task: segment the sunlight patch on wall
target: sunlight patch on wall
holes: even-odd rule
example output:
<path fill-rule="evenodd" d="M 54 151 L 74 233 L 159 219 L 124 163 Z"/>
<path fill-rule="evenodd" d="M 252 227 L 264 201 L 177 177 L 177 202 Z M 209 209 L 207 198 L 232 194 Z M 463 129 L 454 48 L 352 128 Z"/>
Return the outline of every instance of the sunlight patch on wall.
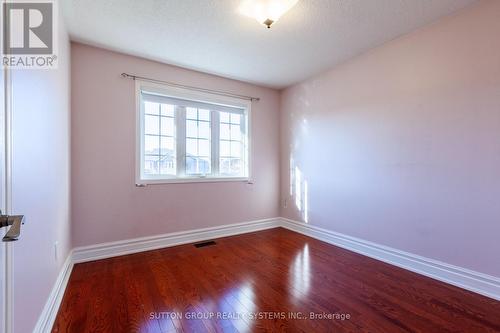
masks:
<path fill-rule="evenodd" d="M 302 174 L 300 169 L 296 166 L 295 169 L 295 187 L 296 191 L 295 196 L 295 203 L 298 210 L 301 211 L 302 207 Z"/>
<path fill-rule="evenodd" d="M 295 163 L 293 157 L 290 157 L 290 170 L 289 168 L 290 178 L 289 182 L 290 188 L 290 197 L 295 201 L 295 207 L 300 214 L 304 222 L 309 223 L 309 210 L 308 183 L 305 176 L 300 168 Z"/>
<path fill-rule="evenodd" d="M 309 218 L 308 213 L 308 185 L 307 181 L 304 181 L 304 193 L 303 198 L 304 196 L 303 213 L 303 217 L 305 222 L 308 223 Z"/>

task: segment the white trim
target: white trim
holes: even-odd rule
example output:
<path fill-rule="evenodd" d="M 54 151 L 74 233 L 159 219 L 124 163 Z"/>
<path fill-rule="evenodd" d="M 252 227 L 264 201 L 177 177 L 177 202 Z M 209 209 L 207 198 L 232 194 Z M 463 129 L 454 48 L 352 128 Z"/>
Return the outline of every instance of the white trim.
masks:
<path fill-rule="evenodd" d="M 2 203 L 3 209 L 3 213 L 8 215 L 12 213 L 12 142 L 13 138 L 12 133 L 12 115 L 13 111 L 12 100 L 12 70 L 4 66 L 4 95 L 4 123 L 1 125 L 4 126 L 4 147 L 1 148 L 4 149 L 3 172 L 2 188 L 4 197 Z M 5 298 L 3 319 L 5 320 L 4 325 L 5 333 L 10 333 L 14 332 L 14 296 L 13 292 L 14 288 L 13 265 L 13 255 L 14 247 L 10 242 L 6 242 L 4 248 L 5 253 L 3 259 L 5 273 L 4 278 L 4 294 Z M 8 3 L 10 1 L 3 1 L 2 8 L 4 3 Z"/>
<path fill-rule="evenodd" d="M 421 256 L 364 240 L 328 230 L 308 224 L 284 218 L 281 218 L 281 226 L 288 229 L 305 235 L 340 247 L 405 269 L 476 293 L 495 299 L 500 301 L 500 278 L 488 275 Z"/>
<path fill-rule="evenodd" d="M 176 178 L 168 179 L 170 178 L 154 179 L 144 179 L 135 184 L 139 186 L 142 185 L 152 185 L 171 184 L 194 183 L 203 183 L 226 182 L 242 182 L 251 183 L 250 179 L 246 177 L 208 177 L 210 176 L 203 177 L 194 177 Z"/>
<path fill-rule="evenodd" d="M 251 179 L 252 147 L 251 118 L 252 114 L 251 110 L 252 102 L 248 100 L 224 96 L 215 96 L 212 94 L 182 88 L 172 87 L 167 85 L 136 79 L 135 80 L 136 125 L 136 160 L 135 181 L 136 185 L 164 184 L 177 183 L 212 182 L 245 181 L 253 184 Z M 176 111 L 176 145 L 177 167 L 178 171 L 176 176 L 163 175 L 155 176 L 147 176 L 143 175 L 144 165 L 143 157 L 144 137 L 144 115 L 142 91 L 150 92 L 161 96 L 184 99 L 243 110 L 243 115 L 246 119 L 245 124 L 245 135 L 244 150 L 242 154 L 245 170 L 245 175 L 241 176 L 231 177 L 217 174 L 213 175 L 204 175 L 187 177 L 183 174 L 185 170 L 184 160 L 186 148 L 185 147 L 185 120 L 182 116 L 186 114 Z M 219 145 L 218 134 L 213 138 L 214 128 L 218 128 L 219 123 L 215 124 L 211 118 L 212 143 L 211 147 L 212 163 L 212 173 L 218 171 L 219 155 L 219 151 L 213 149 Z M 216 143 L 213 142 L 217 139 Z"/>
<path fill-rule="evenodd" d="M 135 172 L 135 179 L 136 185 L 140 184 L 141 175 L 143 167 L 142 155 L 143 137 L 142 132 L 143 134 L 143 119 L 142 115 L 143 113 L 142 106 L 140 88 L 141 90 L 141 84 L 138 80 L 134 80 L 135 88 L 136 117 L 136 144 L 135 159 L 136 157 L 135 165 L 136 163 Z"/>
<path fill-rule="evenodd" d="M 247 147 L 244 150 L 246 173 L 248 180 L 248 182 L 253 184 L 253 164 L 252 164 L 254 160 L 253 155 L 254 157 L 253 150 L 253 127 L 252 122 L 253 124 L 252 117 L 252 101 L 248 101 L 246 111 L 246 120 L 245 124 L 246 128 L 245 131 L 247 137 L 245 143 Z"/>
<path fill-rule="evenodd" d="M 5 321 L 5 333 L 14 333 L 14 292 L 13 261 L 13 246 L 10 242 L 6 242 L 5 247 L 5 295 L 5 313 L 4 317 Z"/>
<path fill-rule="evenodd" d="M 7 333 L 7 328 L 6 321 L 7 313 L 6 309 L 7 305 L 7 285 L 6 281 L 7 263 L 6 253 L 7 249 L 7 244 L 0 244 L 1 248 L 2 247 L 0 255 L 0 261 L 1 267 L 0 274 L 2 274 L 1 278 L 0 295 L 1 297 L 0 302 L 2 302 L 0 309 L 1 309 L 0 318 L 0 332 Z M 5 232 L 1 230 L 0 237 L 3 237 Z"/>
<path fill-rule="evenodd" d="M 71 251 L 67 257 L 56 280 L 56 281 L 47 301 L 37 322 L 33 331 L 33 333 L 42 333 L 51 332 L 52 328 L 64 294 L 70 276 L 73 268 L 72 253 Z"/>
<path fill-rule="evenodd" d="M 163 96 L 209 103 L 225 106 L 234 107 L 246 108 L 252 102 L 248 99 L 229 96 L 224 96 L 216 95 L 187 88 L 175 87 L 165 84 L 151 82 L 137 78 L 135 81 L 139 83 L 140 86 L 149 92 L 158 94 Z"/>
<path fill-rule="evenodd" d="M 259 220 L 248 222 L 205 228 L 146 237 L 125 240 L 75 248 L 73 251 L 73 262 L 78 263 L 113 257 L 168 247 L 224 237 L 280 227 L 280 218 L 271 218 L 269 219 Z"/>
<path fill-rule="evenodd" d="M 210 128 L 211 132 L 211 143 L 210 147 L 211 151 L 211 165 L 212 173 L 218 175 L 220 171 L 220 112 L 210 112 L 210 118 L 211 124 Z"/>

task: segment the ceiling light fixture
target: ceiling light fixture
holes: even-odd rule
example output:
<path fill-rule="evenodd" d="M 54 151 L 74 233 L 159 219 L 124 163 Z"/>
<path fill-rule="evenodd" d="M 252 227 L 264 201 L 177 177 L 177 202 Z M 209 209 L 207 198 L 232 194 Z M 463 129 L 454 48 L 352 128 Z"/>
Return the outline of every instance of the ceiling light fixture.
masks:
<path fill-rule="evenodd" d="M 276 22 L 279 18 L 293 7 L 299 0 L 243 0 L 239 8 L 239 12 L 244 15 L 254 18 L 260 23 L 270 28 L 272 24 Z"/>

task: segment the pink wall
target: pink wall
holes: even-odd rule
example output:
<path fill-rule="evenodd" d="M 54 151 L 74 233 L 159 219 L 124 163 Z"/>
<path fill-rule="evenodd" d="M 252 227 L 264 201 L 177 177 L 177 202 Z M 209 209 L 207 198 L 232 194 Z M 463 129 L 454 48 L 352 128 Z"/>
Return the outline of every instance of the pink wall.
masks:
<path fill-rule="evenodd" d="M 367 53 L 314 78 L 285 90 L 282 95 L 281 124 L 281 145 L 282 204 L 288 199 L 288 208 L 282 208 L 281 216 L 301 220 L 303 215 L 295 208 L 289 193 L 289 159 L 292 155 L 308 183 L 309 223 L 338 232 L 500 277 L 500 264 L 498 258 L 500 251 L 500 82 L 500 1 L 482 1 L 470 8 Z"/>
<path fill-rule="evenodd" d="M 232 80 L 201 73 L 79 44 L 72 43 L 72 57 L 72 216 L 74 245 L 79 246 L 239 222 L 275 217 L 279 214 L 279 92 Z M 260 97 L 252 106 L 253 185 L 240 182 L 176 184 L 159 185 L 137 188 L 134 181 L 135 159 L 135 98 L 134 81 L 120 77 L 122 71 L 144 76 L 172 81 L 183 84 L 205 87 Z"/>
<path fill-rule="evenodd" d="M 14 332 L 32 332 L 71 248 L 71 236 L 69 215 L 70 193 L 70 156 L 69 152 L 70 126 L 70 45 L 61 16 L 58 20 L 59 65 L 57 70 L 12 70 L 13 130 L 12 210 L 16 214 L 25 214 L 26 223 L 21 229 L 21 240 L 10 244 L 13 248 L 14 306 Z M 54 248 L 54 242 L 58 242 L 58 255 L 56 259 Z"/>

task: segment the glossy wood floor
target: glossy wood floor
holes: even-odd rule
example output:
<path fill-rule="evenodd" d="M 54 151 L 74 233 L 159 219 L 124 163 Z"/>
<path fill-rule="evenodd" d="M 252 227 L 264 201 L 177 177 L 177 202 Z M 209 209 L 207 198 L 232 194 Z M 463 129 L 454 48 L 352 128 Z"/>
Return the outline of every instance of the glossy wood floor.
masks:
<path fill-rule="evenodd" d="M 305 332 L 440 332 L 500 332 L 500 302 L 418 275 L 281 228 L 220 239 L 215 246 L 196 248 L 191 244 L 75 265 L 52 332 Z M 310 319 L 310 312 L 323 318 Z"/>

